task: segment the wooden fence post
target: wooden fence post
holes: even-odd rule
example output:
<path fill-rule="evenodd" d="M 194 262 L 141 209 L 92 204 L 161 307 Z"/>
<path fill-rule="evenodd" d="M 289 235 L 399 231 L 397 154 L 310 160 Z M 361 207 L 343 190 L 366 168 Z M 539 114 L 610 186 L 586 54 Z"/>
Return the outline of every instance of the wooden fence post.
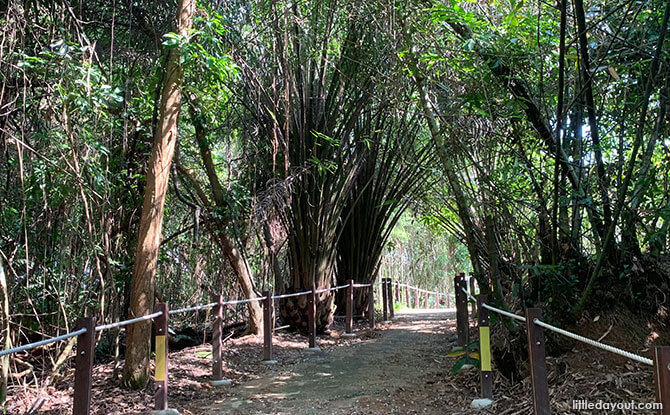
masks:
<path fill-rule="evenodd" d="M 156 303 L 154 312 L 162 312 L 162 314 L 154 319 L 155 351 L 155 377 L 154 375 L 156 389 L 155 394 L 155 411 L 164 411 L 168 409 L 168 325 L 169 311 L 167 303 Z"/>
<path fill-rule="evenodd" d="M 223 374 L 222 351 L 223 344 L 222 337 L 224 314 L 223 299 L 222 295 L 213 295 L 212 300 L 218 304 L 213 307 L 212 336 L 212 379 L 211 384 L 214 386 L 220 386 L 229 385 L 233 382 L 229 380 L 223 380 Z"/>
<path fill-rule="evenodd" d="M 272 343 L 273 329 L 273 299 L 270 291 L 266 290 L 261 293 L 264 297 L 263 304 L 263 310 L 264 342 L 263 359 L 262 363 L 267 364 L 274 364 L 278 363 L 273 358 L 273 347 Z"/>
<path fill-rule="evenodd" d="M 355 337 L 355 334 L 353 332 L 353 301 L 354 283 L 353 279 L 348 281 L 348 286 L 346 289 L 346 313 L 345 332 L 344 337 Z"/>
<path fill-rule="evenodd" d="M 376 300 L 379 301 L 381 306 L 382 310 L 384 309 L 383 296 L 383 283 L 384 279 L 380 279 L 382 284 L 376 286 L 375 288 L 377 291 L 377 293 Z M 386 320 L 385 317 L 384 320 Z"/>
<path fill-rule="evenodd" d="M 395 290 L 395 294 L 394 292 L 395 298 L 395 302 L 400 302 L 400 286 L 398 281 L 396 281 L 394 282 Z"/>
<path fill-rule="evenodd" d="M 546 363 L 546 357 L 544 336 L 542 328 L 534 323 L 535 319 L 542 320 L 542 314 L 541 309 L 537 308 L 528 308 L 526 311 L 526 323 L 529 357 L 531 368 L 531 378 L 533 390 L 534 415 L 550 415 L 550 405 Z"/>
<path fill-rule="evenodd" d="M 374 287 L 370 287 L 370 289 L 368 293 L 368 312 L 369 328 L 371 329 L 375 329 L 375 317 L 374 296 Z"/>
<path fill-rule="evenodd" d="M 657 396 L 657 402 L 661 404 L 662 408 L 658 412 L 659 415 L 670 415 L 670 346 L 655 347 L 654 365 L 656 394 Z"/>
<path fill-rule="evenodd" d="M 315 289 L 316 288 L 312 287 L 311 292 L 307 294 L 308 298 L 307 309 L 308 307 L 308 331 L 309 333 L 308 348 L 312 350 L 320 350 L 316 344 L 316 294 Z"/>
<path fill-rule="evenodd" d="M 480 293 L 477 297 L 477 308 L 479 335 L 480 355 L 480 374 L 481 392 L 482 398 L 493 399 L 493 386 L 491 366 L 490 331 L 490 324 L 488 310 L 483 305 L 487 300 L 487 296 Z"/>
<path fill-rule="evenodd" d="M 415 308 L 419 309 L 421 308 L 420 303 L 420 294 L 419 290 L 415 288 Z"/>
<path fill-rule="evenodd" d="M 435 309 L 438 309 L 439 307 L 439 292 L 435 292 Z"/>
<path fill-rule="evenodd" d="M 393 297 L 394 299 L 393 292 L 393 287 L 391 278 L 388 278 L 387 281 L 388 296 L 389 302 L 388 300 L 389 312 L 389 316 L 391 320 L 394 318 L 394 306 Z"/>
<path fill-rule="evenodd" d="M 410 295 L 409 291 L 410 291 L 408 286 L 405 286 L 405 293 L 406 305 L 408 308 L 412 308 L 412 306 L 410 302 Z"/>
<path fill-rule="evenodd" d="M 217 303 L 213 310 L 212 335 L 212 351 L 213 357 L 212 379 L 215 381 L 223 379 L 222 362 L 222 332 L 223 318 L 222 295 L 213 295 L 213 302 Z"/>
<path fill-rule="evenodd" d="M 95 332 L 96 320 L 93 316 L 89 318 L 80 318 L 77 323 L 77 330 L 86 328 L 86 332 L 77 336 L 77 353 L 75 359 L 75 381 L 73 401 L 73 415 L 89 415 L 90 409 L 92 378 L 92 371 L 94 356 L 95 342 L 96 334 Z"/>
<path fill-rule="evenodd" d="M 457 326 L 458 344 L 463 347 L 467 347 L 467 340 L 469 325 L 468 318 L 467 297 L 463 289 L 465 289 L 465 274 L 460 273 L 455 276 L 454 282 L 456 302 Z"/>

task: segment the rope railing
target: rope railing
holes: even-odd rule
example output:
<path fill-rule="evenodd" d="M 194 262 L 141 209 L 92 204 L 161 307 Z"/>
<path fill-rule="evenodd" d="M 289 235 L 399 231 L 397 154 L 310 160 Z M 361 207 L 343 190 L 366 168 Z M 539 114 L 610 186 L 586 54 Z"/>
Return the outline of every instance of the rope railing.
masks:
<path fill-rule="evenodd" d="M 173 315 L 178 314 L 194 311 L 198 311 L 211 308 L 219 304 L 215 302 L 213 303 L 206 304 L 195 306 L 178 309 L 173 310 L 169 310 L 169 315 Z"/>
<path fill-rule="evenodd" d="M 497 313 L 505 316 L 525 323 L 526 322 L 526 318 L 522 316 L 503 310 L 489 305 L 485 303 L 481 305 L 487 309 Z"/>
<path fill-rule="evenodd" d="M 133 324 L 139 322 L 153 319 L 162 315 L 164 312 L 157 312 L 151 314 L 114 323 L 111 323 L 98 326 L 94 329 L 98 332 L 114 328 L 121 327 Z"/>
<path fill-rule="evenodd" d="M 433 295 L 445 296 L 449 296 L 453 294 L 450 293 L 446 293 L 438 291 L 432 291 L 419 288 L 408 284 L 402 283 L 397 283 L 398 287 L 403 287 L 417 291 L 423 293 Z"/>
<path fill-rule="evenodd" d="M 41 346 L 60 341 L 64 340 L 86 333 L 87 329 L 84 328 L 55 337 L 39 341 L 16 347 L 0 351 L 0 357 L 11 354 L 17 353 L 35 348 Z"/>
<path fill-rule="evenodd" d="M 261 301 L 265 300 L 267 298 L 264 296 L 260 297 L 257 297 L 249 299 L 233 300 L 228 301 L 224 302 L 221 303 L 222 306 L 231 305 L 235 305 L 244 304 L 252 302 Z"/>
<path fill-rule="evenodd" d="M 436 295 L 435 304 L 439 306 L 438 296 L 448 294 L 426 290 L 385 279 L 377 283 L 363 284 L 350 280 L 347 284 L 320 290 L 313 290 L 274 296 L 268 291 L 264 291 L 261 297 L 223 302 L 221 295 L 213 297 L 213 302 L 169 311 L 167 303 L 156 304 L 155 313 L 118 322 L 95 326 L 95 318 L 83 318 L 77 323 L 78 330 L 56 337 L 1 351 L 0 357 L 78 336 L 75 366 L 75 380 L 73 415 L 88 415 L 90 411 L 90 402 L 92 379 L 91 370 L 95 344 L 94 333 L 153 319 L 156 349 L 155 360 L 155 381 L 157 386 L 155 396 L 155 410 L 160 411 L 167 410 L 167 383 L 168 319 L 170 315 L 214 308 L 212 324 L 212 385 L 230 384 L 223 379 L 222 339 L 224 306 L 243 304 L 257 301 L 262 302 L 264 315 L 263 336 L 263 362 L 268 364 L 277 363 L 272 358 L 272 342 L 273 332 L 281 328 L 273 328 L 273 300 L 308 295 L 309 349 L 316 349 L 316 310 L 315 297 L 308 294 L 341 290 L 346 287 L 346 332 L 343 336 L 356 336 L 353 332 L 353 289 L 382 285 L 384 317 L 387 321 L 387 310 L 393 320 L 394 286 L 417 290 L 417 302 L 419 292 Z M 546 383 L 546 369 L 537 369 L 545 364 L 543 328 L 644 364 L 655 366 L 657 379 L 663 376 L 662 384 L 670 383 L 670 348 L 656 348 L 656 356 L 654 360 L 575 334 L 542 321 L 540 309 L 528 309 L 526 317 L 494 307 L 486 303 L 486 296 L 479 298 L 480 359 L 481 383 L 483 397 L 492 397 L 492 383 L 490 363 L 488 310 L 522 322 L 527 322 L 529 355 L 533 381 L 534 399 L 540 399 L 546 388 L 545 406 L 535 404 L 536 412 L 538 407 L 548 408 L 548 387 L 542 388 L 542 372 Z M 463 310 L 466 324 L 468 317 L 467 299 L 478 300 L 465 287 L 464 274 L 459 274 L 455 282 L 457 289 L 457 325 L 461 344 L 461 328 Z M 371 330 L 375 328 L 374 296 L 375 290 L 367 290 L 369 308 L 367 312 Z M 670 400 L 659 399 L 670 407 Z M 395 291 L 395 299 L 402 291 Z M 538 378 L 541 386 L 535 385 Z"/>
<path fill-rule="evenodd" d="M 75 360 L 75 379 L 73 415 L 88 415 L 90 411 L 90 391 L 92 384 L 92 374 L 91 370 L 96 339 L 94 333 L 127 326 L 144 321 L 153 320 L 156 347 L 155 364 L 156 376 L 155 409 L 159 411 L 167 410 L 167 380 L 168 318 L 172 315 L 214 308 L 212 337 L 213 353 L 213 384 L 227 384 L 223 379 L 221 346 L 222 342 L 222 327 L 224 306 L 243 304 L 253 302 L 263 302 L 264 322 L 264 362 L 272 363 L 272 326 L 269 322 L 272 318 L 273 300 L 312 294 L 313 290 L 272 296 L 268 291 L 264 292 L 262 297 L 227 301 L 223 302 L 221 296 L 214 296 L 214 302 L 170 310 L 165 302 L 157 304 L 154 313 L 121 321 L 95 326 L 95 318 L 81 318 L 78 324 L 81 329 L 55 337 L 1 351 L 0 357 L 75 337 L 77 337 L 77 352 Z M 336 291 L 345 288 L 351 288 L 346 300 L 347 306 L 347 326 L 345 335 L 353 336 L 352 319 L 353 288 L 373 287 L 373 284 L 355 284 L 351 279 L 348 284 L 323 289 L 316 292 Z M 316 321 L 314 303 L 309 309 L 311 323 L 314 327 L 310 334 L 310 347 L 315 347 Z M 374 329 L 374 313 L 369 313 L 370 327 Z M 369 295 L 370 303 L 373 304 L 372 289 Z M 308 302 L 312 301 L 313 297 L 308 297 Z"/>
<path fill-rule="evenodd" d="M 272 299 L 280 299 L 294 297 L 310 294 L 311 294 L 312 291 L 310 290 L 311 291 L 306 291 L 302 292 L 285 294 L 272 296 Z"/>
<path fill-rule="evenodd" d="M 584 343 L 622 356 L 646 365 L 653 366 L 653 360 L 627 351 L 586 337 L 582 336 L 576 334 L 544 322 L 538 319 L 534 319 L 533 322 L 539 326 L 562 335 Z"/>

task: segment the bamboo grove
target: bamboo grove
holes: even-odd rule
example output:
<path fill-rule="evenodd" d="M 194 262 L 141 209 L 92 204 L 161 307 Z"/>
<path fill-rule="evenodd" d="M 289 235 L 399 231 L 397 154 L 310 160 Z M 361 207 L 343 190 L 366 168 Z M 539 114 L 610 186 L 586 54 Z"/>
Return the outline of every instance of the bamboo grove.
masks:
<path fill-rule="evenodd" d="M 431 288 L 453 289 L 449 282 L 455 269 L 469 269 L 498 307 L 517 310 L 540 305 L 558 325 L 573 326 L 584 311 L 622 306 L 667 322 L 670 303 L 669 235 L 670 219 L 669 127 L 670 103 L 669 0 L 527 2 L 522 0 L 408 1 L 135 1 L 0 0 L 0 281 L 2 288 L 2 347 L 66 332 L 82 312 L 107 322 L 148 313 L 157 299 L 191 305 L 222 291 L 234 298 L 251 298 L 266 289 L 281 293 L 327 288 L 350 279 L 367 284 L 385 275 Z M 148 378 L 149 328 L 149 323 L 103 339 L 104 353 L 126 364 L 121 377 L 128 387 L 142 387 Z M 299 331 L 306 331 L 306 303 L 288 298 L 278 303 L 278 319 Z M 326 331 L 344 300 L 326 292 L 317 299 L 318 331 Z M 259 333 L 263 316 L 257 303 L 235 309 L 250 334 Z M 49 348 L 51 361 L 33 369 L 46 373 L 61 370 L 70 348 Z M 3 392 L 26 363 L 3 358 Z M 355 314 L 367 308 L 367 293 L 360 289 Z M 519 338 L 513 327 L 507 327 L 509 338 Z"/>

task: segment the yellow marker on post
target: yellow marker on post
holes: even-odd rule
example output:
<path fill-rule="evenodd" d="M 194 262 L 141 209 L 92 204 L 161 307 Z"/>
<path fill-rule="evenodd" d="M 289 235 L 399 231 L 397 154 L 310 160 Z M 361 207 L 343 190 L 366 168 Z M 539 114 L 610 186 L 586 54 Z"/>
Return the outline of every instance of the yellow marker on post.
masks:
<path fill-rule="evenodd" d="M 491 363 L 490 340 L 490 327 L 479 327 L 480 354 L 480 363 L 482 371 L 491 371 Z"/>
<path fill-rule="evenodd" d="M 164 381 L 166 378 L 166 361 L 166 335 L 161 335 L 156 337 L 155 352 L 155 381 Z"/>

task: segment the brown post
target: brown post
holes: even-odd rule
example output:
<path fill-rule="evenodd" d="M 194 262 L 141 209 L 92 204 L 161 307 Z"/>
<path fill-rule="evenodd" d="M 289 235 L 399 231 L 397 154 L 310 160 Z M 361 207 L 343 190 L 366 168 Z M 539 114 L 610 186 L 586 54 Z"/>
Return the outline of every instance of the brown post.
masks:
<path fill-rule="evenodd" d="M 383 296 L 383 283 L 384 279 L 381 279 L 382 284 L 376 286 L 377 291 L 377 295 L 376 297 L 378 302 L 379 300 L 382 307 L 382 309 L 384 309 Z"/>
<path fill-rule="evenodd" d="M 424 292 L 424 308 L 427 309 L 429 308 L 429 296 L 428 292 Z"/>
<path fill-rule="evenodd" d="M 385 322 L 388 321 L 388 305 L 387 307 L 388 301 L 388 292 L 386 288 L 387 280 L 386 278 L 382 278 L 381 283 L 382 281 L 381 287 L 383 300 L 382 305 L 383 315 L 383 319 Z"/>
<path fill-rule="evenodd" d="M 477 303 L 480 352 L 480 372 L 481 394 L 483 398 L 493 399 L 493 382 L 491 368 L 490 330 L 490 324 L 488 310 L 483 305 L 487 300 L 487 296 L 482 294 L 477 295 Z"/>
<path fill-rule="evenodd" d="M 410 298 L 409 287 L 407 286 L 405 286 L 405 291 L 406 305 L 409 309 L 410 308 L 412 307 L 410 302 Z"/>
<path fill-rule="evenodd" d="M 451 308 L 451 298 L 449 293 L 447 293 L 446 298 L 446 304 L 447 308 Z"/>
<path fill-rule="evenodd" d="M 461 290 L 466 287 L 465 282 L 465 274 L 460 273 L 455 276 L 454 282 L 456 302 L 457 326 L 458 344 L 463 347 L 466 347 L 468 327 L 469 325 L 468 321 L 467 298 L 466 294 Z"/>
<path fill-rule="evenodd" d="M 415 289 L 415 308 L 419 309 L 421 308 L 420 303 L 420 293 L 418 289 Z"/>
<path fill-rule="evenodd" d="M 439 307 L 439 292 L 435 292 L 435 309 L 438 309 Z"/>
<path fill-rule="evenodd" d="M 217 303 L 213 310 L 212 335 L 212 380 L 218 381 L 223 379 L 222 358 L 222 340 L 223 318 L 223 297 L 220 295 L 213 295 L 212 300 Z"/>
<path fill-rule="evenodd" d="M 394 314 L 393 289 L 392 280 L 388 277 L 387 282 L 388 298 L 389 300 L 387 305 L 389 306 L 389 316 L 391 320 L 394 318 Z"/>
<path fill-rule="evenodd" d="M 155 381 L 155 410 L 160 411 L 168 410 L 168 322 L 169 312 L 167 303 L 156 303 L 154 312 L 162 312 L 162 314 L 154 319 L 155 351 L 155 373 L 154 377 Z"/>
<path fill-rule="evenodd" d="M 347 335 L 353 335 L 353 299 L 354 283 L 353 279 L 348 281 L 348 286 L 346 290 L 346 325 L 345 329 Z"/>
<path fill-rule="evenodd" d="M 369 328 L 374 330 L 375 326 L 375 317 L 374 296 L 374 287 L 370 287 L 370 289 L 368 293 L 368 312 Z"/>
<path fill-rule="evenodd" d="M 263 362 L 270 364 L 275 362 L 273 359 L 273 347 L 272 343 L 273 327 L 272 321 L 273 309 L 273 302 L 271 292 L 266 290 L 261 293 L 264 297 L 263 304 L 263 312 L 264 316 L 263 320 L 264 330 L 264 339 Z"/>
<path fill-rule="evenodd" d="M 542 316 L 541 308 L 528 308 L 526 311 L 526 323 L 529 357 L 531 368 L 531 378 L 533 390 L 534 415 L 550 415 L 550 405 L 546 363 L 545 345 L 543 329 L 534 323 L 535 319 L 541 320 Z"/>
<path fill-rule="evenodd" d="M 93 317 L 89 318 L 80 318 L 77 323 L 77 330 L 86 328 L 86 332 L 77 336 L 77 353 L 75 359 L 75 381 L 73 403 L 73 415 L 88 415 L 90 412 L 91 390 L 92 382 L 92 370 L 93 364 L 96 332 L 95 334 L 96 319 Z"/>
<path fill-rule="evenodd" d="M 658 415 L 670 415 L 670 346 L 655 347 L 654 365 L 655 381 L 657 400 L 663 407 L 658 411 Z"/>
<path fill-rule="evenodd" d="M 400 286 L 398 281 L 396 281 L 395 283 L 394 281 L 395 289 L 395 302 L 400 302 Z"/>
<path fill-rule="evenodd" d="M 308 315 L 309 347 L 311 349 L 317 349 L 316 342 L 316 294 L 315 289 L 313 286 L 311 292 L 308 296 L 308 302 L 307 306 L 308 310 Z"/>

